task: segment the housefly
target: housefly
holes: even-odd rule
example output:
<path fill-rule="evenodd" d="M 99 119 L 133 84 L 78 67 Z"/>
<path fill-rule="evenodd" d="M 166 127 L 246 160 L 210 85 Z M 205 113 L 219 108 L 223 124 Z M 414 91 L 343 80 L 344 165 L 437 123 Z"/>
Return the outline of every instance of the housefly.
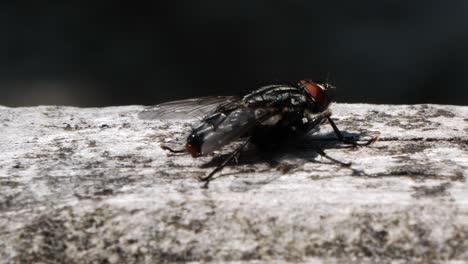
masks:
<path fill-rule="evenodd" d="M 235 140 L 243 139 L 243 143 L 207 176 L 200 178 L 207 186 L 212 177 L 241 152 L 248 142 L 260 145 L 266 145 L 281 141 L 287 138 L 303 136 L 319 125 L 328 121 L 339 141 L 356 146 L 366 146 L 377 140 L 376 136 L 365 142 L 361 143 L 344 137 L 331 118 L 331 114 L 328 108 L 334 97 L 335 87 L 327 83 L 319 84 L 309 80 L 303 80 L 294 85 L 270 85 L 262 87 L 242 97 L 228 96 L 204 97 L 163 103 L 158 105 L 148 107 L 137 115 L 142 119 L 181 119 L 203 117 L 199 124 L 193 128 L 188 136 L 183 150 L 175 150 L 166 146 L 161 148 L 174 152 L 189 152 L 194 158 L 212 153 Z M 318 150 L 318 154 L 343 165 L 348 165 L 326 155 L 322 150 Z"/>

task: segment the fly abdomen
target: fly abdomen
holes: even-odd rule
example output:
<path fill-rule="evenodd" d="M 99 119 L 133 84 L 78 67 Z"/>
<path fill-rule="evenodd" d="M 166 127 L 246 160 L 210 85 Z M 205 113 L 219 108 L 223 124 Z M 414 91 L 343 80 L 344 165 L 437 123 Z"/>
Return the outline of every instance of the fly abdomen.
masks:
<path fill-rule="evenodd" d="M 198 157 L 207 153 L 204 150 L 203 146 L 207 138 L 209 138 L 211 134 L 215 132 L 219 126 L 226 118 L 226 114 L 222 112 L 218 112 L 211 115 L 203 119 L 201 124 L 193 130 L 188 137 L 186 145 L 186 150 L 194 157 Z"/>
<path fill-rule="evenodd" d="M 242 106 L 227 112 L 218 112 L 204 119 L 200 125 L 194 129 L 192 131 L 188 137 L 186 147 L 187 151 L 194 157 L 196 157 L 208 154 L 216 150 L 238 138 L 244 135 L 261 121 L 263 120 L 258 118 L 254 109 Z M 264 112 L 262 115 L 266 115 Z"/>
<path fill-rule="evenodd" d="M 189 136 L 187 140 L 186 146 L 185 146 L 187 151 L 195 158 L 201 156 L 201 147 L 202 143 L 201 140 L 202 138 L 198 135 L 197 134 L 192 132 Z"/>

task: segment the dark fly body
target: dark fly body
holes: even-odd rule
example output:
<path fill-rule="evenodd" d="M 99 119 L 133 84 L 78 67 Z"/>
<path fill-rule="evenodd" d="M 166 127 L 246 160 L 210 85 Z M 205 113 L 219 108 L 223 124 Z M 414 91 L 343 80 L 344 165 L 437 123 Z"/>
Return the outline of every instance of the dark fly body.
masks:
<path fill-rule="evenodd" d="M 366 142 L 360 143 L 344 137 L 331 118 L 328 108 L 334 97 L 335 88 L 327 83 L 323 84 L 318 84 L 308 80 L 304 80 L 295 85 L 271 85 L 263 87 L 248 94 L 242 98 L 236 97 L 205 97 L 165 103 L 150 107 L 138 114 L 140 119 L 169 119 L 190 118 L 200 116 L 204 116 L 200 123 L 192 130 L 188 137 L 183 151 L 176 151 L 166 147 L 162 148 L 175 152 L 188 152 L 194 157 L 206 155 L 238 139 L 243 139 L 244 143 L 237 149 L 220 165 L 208 175 L 200 179 L 206 182 L 205 187 L 216 172 L 220 170 L 242 150 L 249 142 L 260 145 L 265 145 L 285 138 L 305 135 L 320 124 L 328 121 L 332 127 L 338 139 L 342 142 L 356 146 L 368 145 L 375 141 L 377 136 Z M 333 161 L 344 165 L 345 164 L 328 156 L 323 151 L 318 150 L 319 154 Z"/>

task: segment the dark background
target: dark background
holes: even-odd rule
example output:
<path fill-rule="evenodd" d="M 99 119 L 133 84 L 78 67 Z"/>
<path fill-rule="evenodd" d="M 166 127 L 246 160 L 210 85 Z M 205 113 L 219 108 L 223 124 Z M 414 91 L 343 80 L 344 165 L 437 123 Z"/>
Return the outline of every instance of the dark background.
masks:
<path fill-rule="evenodd" d="M 3 1 L 0 5 L 0 105 L 17 106 L 44 104 L 95 106 L 137 104 L 152 104 L 164 101 L 206 95 L 243 94 L 262 85 L 281 82 L 291 82 L 306 78 L 321 81 L 328 79 L 337 87 L 338 101 L 395 104 L 435 103 L 468 105 L 468 0 L 437 1 L 419 0 L 311 1 L 307 0 L 271 1 L 228 1 L 208 0 L 203 1 L 154 1 L 150 3 L 135 1 L 97 1 L 90 3 L 76 1 L 19 3 Z"/>

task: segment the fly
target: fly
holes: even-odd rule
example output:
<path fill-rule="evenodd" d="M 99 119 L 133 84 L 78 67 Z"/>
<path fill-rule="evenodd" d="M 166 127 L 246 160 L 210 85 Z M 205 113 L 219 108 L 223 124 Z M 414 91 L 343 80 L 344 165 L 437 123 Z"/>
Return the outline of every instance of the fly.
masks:
<path fill-rule="evenodd" d="M 209 154 L 238 139 L 243 139 L 243 143 L 234 151 L 218 166 L 205 177 L 200 177 L 200 180 L 205 182 L 205 188 L 215 174 L 223 168 L 233 159 L 237 156 L 248 143 L 260 145 L 266 145 L 283 140 L 287 138 L 303 136 L 319 125 L 328 121 L 339 141 L 354 146 L 366 146 L 376 141 L 379 136 L 374 136 L 368 141 L 361 143 L 351 139 L 345 138 L 332 119 L 329 107 L 334 98 L 335 87 L 327 83 L 319 84 L 309 80 L 303 80 L 294 85 L 271 85 L 265 86 L 248 94 L 243 97 L 227 96 L 205 97 L 169 102 L 149 107 L 138 114 L 139 119 L 178 119 L 191 118 L 203 116 L 201 122 L 193 128 L 188 136 L 183 150 L 174 150 L 166 146 L 161 147 L 172 152 L 189 152 L 194 158 Z M 318 154 L 334 162 L 347 166 L 350 165 L 327 156 L 323 150 L 317 149 Z"/>

